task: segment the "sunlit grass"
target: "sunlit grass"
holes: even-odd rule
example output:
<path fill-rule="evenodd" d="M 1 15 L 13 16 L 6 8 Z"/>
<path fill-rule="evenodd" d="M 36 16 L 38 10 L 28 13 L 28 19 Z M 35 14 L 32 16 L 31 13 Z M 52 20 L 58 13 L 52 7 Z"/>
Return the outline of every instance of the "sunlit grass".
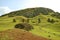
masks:
<path fill-rule="evenodd" d="M 46 15 L 48 16 L 42 15 L 40 15 L 33 18 L 30 18 L 30 20 L 29 24 L 31 24 L 34 28 L 34 29 L 30 31 L 32 33 L 36 35 L 48 38 L 55 40 L 60 40 L 60 22 L 59 19 L 51 17 L 52 16 Z M 7 17 L 0 18 L 0 31 L 2 31 L 10 29 L 14 29 L 14 27 L 17 23 L 21 23 L 21 19 L 23 18 L 27 19 L 24 17 L 23 17 L 17 16 L 19 17 L 9 17 L 11 18 Z M 51 23 L 47 22 L 48 17 L 49 18 L 53 19 L 52 18 L 55 20 L 58 20 L 59 22 Z M 39 17 L 41 19 L 41 23 L 38 23 L 37 20 Z M 13 19 L 15 18 L 16 20 L 16 22 L 13 22 Z M 34 23 L 31 22 L 36 22 Z M 55 32 L 55 36 L 54 34 Z M 50 38 L 49 36 L 50 34 Z"/>

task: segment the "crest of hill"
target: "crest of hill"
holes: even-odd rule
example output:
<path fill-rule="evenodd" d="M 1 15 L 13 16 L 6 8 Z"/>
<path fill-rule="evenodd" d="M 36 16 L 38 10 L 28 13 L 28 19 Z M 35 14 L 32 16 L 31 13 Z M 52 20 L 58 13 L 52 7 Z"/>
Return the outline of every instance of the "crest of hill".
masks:
<path fill-rule="evenodd" d="M 33 17 L 39 15 L 40 13 L 48 15 L 47 14 L 50 12 L 54 12 L 54 11 L 48 8 L 40 7 L 36 7 L 38 8 L 29 8 L 21 10 L 14 11 L 4 15 L 13 16 L 22 16 L 29 17 Z"/>
<path fill-rule="evenodd" d="M 46 15 L 50 15 L 51 13 L 51 17 L 52 16 L 56 17 L 55 16 L 60 18 L 60 13 L 59 12 L 55 12 L 51 9 L 42 7 L 38 7 L 36 8 L 29 8 L 21 10 L 14 11 L 7 14 L 1 16 L 4 16 L 12 17 L 17 16 L 23 16 L 29 18 L 31 18 L 37 16 L 41 14 Z"/>

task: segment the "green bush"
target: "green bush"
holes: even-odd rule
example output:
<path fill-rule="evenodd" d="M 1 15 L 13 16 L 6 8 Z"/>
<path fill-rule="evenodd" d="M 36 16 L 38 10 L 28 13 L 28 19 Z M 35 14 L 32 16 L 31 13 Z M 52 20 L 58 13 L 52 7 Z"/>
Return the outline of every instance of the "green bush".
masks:
<path fill-rule="evenodd" d="M 48 20 L 47 21 L 51 23 L 54 23 L 56 21 L 53 19 L 48 18 Z"/>
<path fill-rule="evenodd" d="M 41 21 L 39 17 L 38 19 L 38 23 L 42 22 Z"/>
<path fill-rule="evenodd" d="M 15 18 L 14 20 L 13 18 L 13 22 L 16 22 Z"/>
<path fill-rule="evenodd" d="M 20 24 L 16 24 L 15 27 L 16 28 L 18 28 L 23 29 L 28 31 L 34 28 L 33 27 L 33 26 L 27 23 L 18 23 Z"/>
<path fill-rule="evenodd" d="M 50 22 L 51 21 L 49 17 L 47 21 Z"/>

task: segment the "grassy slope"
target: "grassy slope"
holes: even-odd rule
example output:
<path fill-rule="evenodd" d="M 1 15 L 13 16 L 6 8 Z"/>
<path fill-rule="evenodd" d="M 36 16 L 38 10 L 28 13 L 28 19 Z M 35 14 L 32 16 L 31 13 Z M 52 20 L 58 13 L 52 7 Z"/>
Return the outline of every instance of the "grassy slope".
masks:
<path fill-rule="evenodd" d="M 45 37 L 50 38 L 54 40 L 60 40 L 60 22 L 59 19 L 57 19 L 53 17 L 52 17 L 49 15 L 45 16 L 47 15 L 41 15 L 43 14 L 40 15 L 30 19 L 30 24 L 34 26 L 35 29 L 34 29 L 29 32 L 32 32 L 34 34 Z M 0 18 L 0 31 L 3 31 L 9 29 L 13 29 L 15 24 L 20 23 L 21 23 L 21 18 L 23 18 L 25 17 L 19 17 L 21 16 L 17 17 L 13 17 L 9 18 L 7 16 L 5 17 Z M 48 17 L 49 18 L 53 18 L 54 20 L 58 20 L 59 22 L 55 22 L 54 24 L 47 22 Z M 41 23 L 38 24 L 37 22 L 37 18 L 40 18 L 41 19 Z M 15 18 L 17 22 L 13 23 L 15 22 L 12 22 L 12 19 Z M 37 23 L 32 23 L 34 21 Z M 50 35 L 52 37 L 47 37 Z M 26 19 L 27 18 L 25 18 L 25 19 Z"/>
<path fill-rule="evenodd" d="M 54 24 L 50 23 L 47 22 L 47 18 L 53 18 L 55 20 L 60 20 L 55 18 L 54 18 L 48 15 L 48 16 L 43 15 L 39 16 L 41 15 L 38 16 L 34 18 L 36 19 L 40 17 L 42 21 L 41 22 L 41 23 L 37 25 L 38 24 L 34 25 L 34 28 L 36 29 L 32 30 L 32 33 L 46 37 L 54 40 L 60 40 L 60 24 L 59 26 L 60 22 L 60 21 L 55 23 Z M 47 36 L 51 35 L 50 36 L 50 37 Z M 31 22 L 31 24 L 32 24 L 32 23 Z"/>

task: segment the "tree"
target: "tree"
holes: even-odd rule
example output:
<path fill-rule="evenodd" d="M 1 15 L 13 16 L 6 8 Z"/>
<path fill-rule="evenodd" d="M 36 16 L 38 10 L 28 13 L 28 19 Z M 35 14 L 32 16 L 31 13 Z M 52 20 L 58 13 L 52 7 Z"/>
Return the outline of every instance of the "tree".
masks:
<path fill-rule="evenodd" d="M 51 22 L 52 23 L 56 22 L 52 19 Z"/>
<path fill-rule="evenodd" d="M 50 22 L 50 18 L 49 17 L 47 21 Z"/>
<path fill-rule="evenodd" d="M 41 21 L 39 17 L 38 19 L 38 23 L 42 22 Z"/>
<path fill-rule="evenodd" d="M 27 19 L 27 23 L 29 23 L 29 19 Z"/>
<path fill-rule="evenodd" d="M 47 18 L 49 19 L 47 21 L 51 23 L 54 23 L 55 22 L 54 19 Z"/>
<path fill-rule="evenodd" d="M 15 18 L 14 20 L 13 18 L 13 22 L 16 22 Z"/>
<path fill-rule="evenodd" d="M 22 19 L 23 24 L 25 20 L 26 19 Z"/>

